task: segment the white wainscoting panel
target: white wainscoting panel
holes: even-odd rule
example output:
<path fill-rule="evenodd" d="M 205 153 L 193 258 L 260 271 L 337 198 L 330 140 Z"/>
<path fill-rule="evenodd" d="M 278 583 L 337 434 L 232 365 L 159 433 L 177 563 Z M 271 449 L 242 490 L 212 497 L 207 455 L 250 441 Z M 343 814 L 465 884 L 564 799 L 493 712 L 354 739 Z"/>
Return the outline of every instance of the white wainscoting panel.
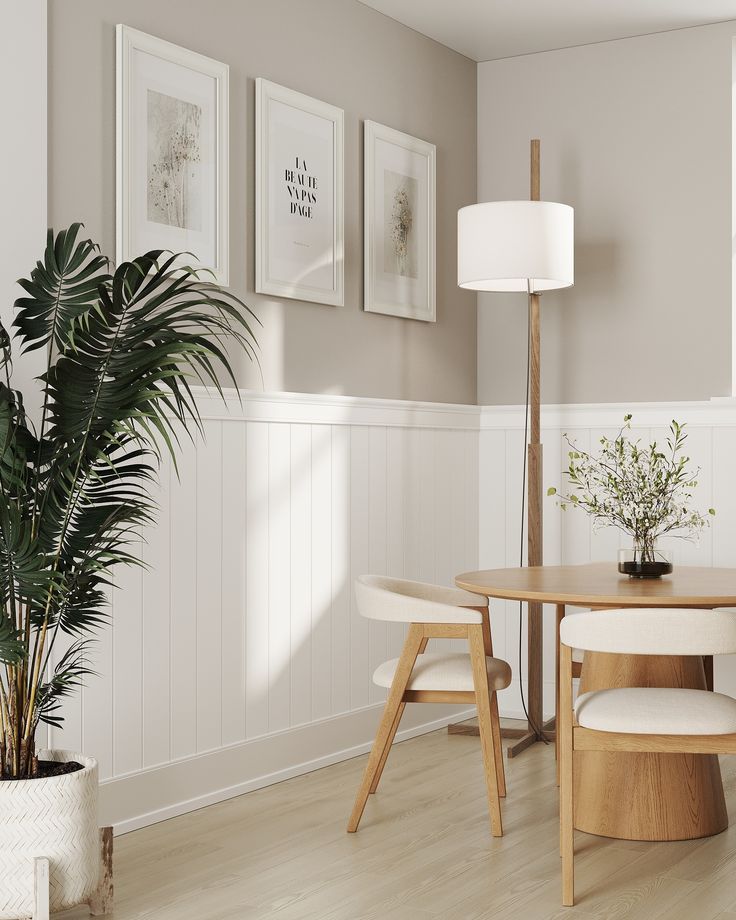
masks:
<path fill-rule="evenodd" d="M 455 573 L 477 567 L 478 408 L 339 398 L 227 393 L 226 403 L 201 393 L 204 437 L 192 444 L 183 439 L 178 478 L 170 460 L 163 463 L 158 481 L 159 521 L 143 535 L 142 556 L 149 568 L 121 570 L 112 599 L 112 627 L 102 632 L 92 665 L 99 673 L 66 708 L 66 728 L 51 733 L 54 746 L 83 750 L 100 759 L 103 819 L 123 831 L 368 750 L 385 694 L 372 685 L 371 674 L 379 662 L 400 652 L 405 630 L 395 625 L 365 621 L 357 612 L 352 584 L 356 575 L 369 571 L 451 584 Z M 417 706 L 408 711 L 404 736 L 466 716 L 467 707 Z"/>
<path fill-rule="evenodd" d="M 183 444 L 177 473 L 167 459 L 161 468 L 157 490 L 161 511 L 158 524 L 147 531 L 140 550 L 149 568 L 122 570 L 112 595 L 112 627 L 102 631 L 91 664 L 99 674 L 66 706 L 66 728 L 50 733 L 53 746 L 82 750 L 100 759 L 103 818 L 121 833 L 367 751 L 374 733 L 385 693 L 372 685 L 371 673 L 380 661 L 399 652 L 405 633 L 401 625 L 366 622 L 357 613 L 351 582 L 363 571 L 449 584 L 462 571 L 519 564 L 524 430 L 520 407 L 477 407 L 293 394 L 225 393 L 225 400 L 203 392 L 197 396 L 204 421 L 204 440 Z M 547 407 L 543 408 L 544 486 L 561 486 L 566 457 L 564 431 L 586 448 L 604 433 L 613 434 L 631 410 L 637 436 L 662 440 L 671 417 L 688 423 L 688 452 L 701 470 L 697 504 L 718 510 L 712 526 L 697 546 L 673 540 L 677 563 L 736 566 L 736 400 L 703 403 Z M 584 513 L 559 510 L 553 497 L 544 499 L 545 562 L 570 564 L 614 558 L 622 541 L 616 531 L 594 532 Z M 519 608 L 509 601 L 491 606 L 495 652 L 512 663 L 514 683 L 501 697 L 502 715 L 521 717 L 520 681 L 526 666 L 526 634 L 522 634 L 522 667 L 518 666 Z M 456 707 L 409 706 L 400 738 L 473 714 Z M 552 714 L 554 694 L 554 608 L 545 608 L 545 710 Z M 736 694 L 736 662 L 727 658 L 716 663 L 717 688 Z"/>
<path fill-rule="evenodd" d="M 567 446 L 563 436 L 566 432 L 580 447 L 594 449 L 601 435 L 615 436 L 628 412 L 633 413 L 631 436 L 664 443 L 671 419 L 687 423 L 686 452 L 700 471 L 695 497 L 697 507 L 704 511 L 713 506 L 717 514 L 697 545 L 673 538 L 661 544 L 674 551 L 675 564 L 736 567 L 736 400 L 718 399 L 706 402 L 668 404 L 549 406 L 542 409 L 542 436 L 544 455 L 544 488 L 565 486 L 562 471 L 567 465 Z M 519 525 L 521 514 L 524 415 L 519 406 L 482 407 L 479 441 L 479 567 L 491 568 L 519 565 Z M 613 528 L 595 530 L 586 514 L 576 509 L 560 510 L 555 497 L 544 497 L 544 562 L 550 564 L 580 564 L 591 561 L 615 560 L 618 548 L 630 545 L 630 540 Z M 519 641 L 519 604 L 500 601 L 490 604 L 495 651 L 511 663 L 515 678 L 511 686 L 499 696 L 502 715 L 523 717 L 519 678 L 526 670 L 526 644 L 525 613 L 522 619 L 522 669 L 518 667 Z M 554 714 L 555 608 L 547 604 L 544 609 L 544 713 Z M 715 668 L 716 689 L 736 696 L 736 657 L 717 658 Z"/>

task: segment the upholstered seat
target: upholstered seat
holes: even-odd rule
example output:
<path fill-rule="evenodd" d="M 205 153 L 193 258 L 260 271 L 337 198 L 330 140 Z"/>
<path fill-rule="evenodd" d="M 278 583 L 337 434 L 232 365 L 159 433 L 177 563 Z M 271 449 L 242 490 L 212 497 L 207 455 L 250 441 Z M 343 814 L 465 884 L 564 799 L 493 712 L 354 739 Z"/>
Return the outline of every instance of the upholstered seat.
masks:
<path fill-rule="evenodd" d="M 736 733 L 736 700 L 724 695 L 703 690 L 676 688 L 632 688 L 628 687 L 602 690 L 582 694 L 576 701 L 574 709 L 577 721 L 580 726 L 601 731 L 643 734 L 688 735 L 723 734 Z"/>
<path fill-rule="evenodd" d="M 462 653 L 424 653 L 418 655 L 406 688 L 411 691 L 457 691 L 474 692 L 474 685 L 470 655 Z M 511 668 L 507 662 L 497 658 L 486 656 L 486 667 L 490 689 L 494 691 L 505 689 L 511 683 Z M 391 686 L 400 659 L 394 658 L 383 663 L 374 671 L 373 680 L 376 685 L 387 688 Z"/>

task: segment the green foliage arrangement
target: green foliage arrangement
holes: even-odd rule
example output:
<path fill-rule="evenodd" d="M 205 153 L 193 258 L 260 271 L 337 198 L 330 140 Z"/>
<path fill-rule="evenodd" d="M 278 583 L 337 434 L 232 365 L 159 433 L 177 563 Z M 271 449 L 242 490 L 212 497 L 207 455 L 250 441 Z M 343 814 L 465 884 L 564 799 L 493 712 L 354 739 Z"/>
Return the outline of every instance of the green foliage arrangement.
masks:
<path fill-rule="evenodd" d="M 626 434 L 630 431 L 632 414 L 624 416 L 624 424 L 615 438 L 600 437 L 600 450 L 597 456 L 582 450 L 565 434 L 565 439 L 570 449 L 568 453 L 569 465 L 565 472 L 571 489 L 558 495 L 563 511 L 569 506 L 581 508 L 589 514 L 597 526 L 615 526 L 632 537 L 636 555 L 642 563 L 655 562 L 655 544 L 658 538 L 668 535 L 691 540 L 696 539 L 709 521 L 708 517 L 689 507 L 700 471 L 689 469 L 690 458 L 683 453 L 686 439 L 685 425 L 673 420 L 663 449 L 655 441 L 643 447 L 640 440 L 633 440 Z M 557 488 L 551 487 L 546 494 L 557 495 Z M 709 508 L 708 516 L 715 515 L 715 509 Z"/>
<path fill-rule="evenodd" d="M 147 487 L 155 479 L 162 449 L 175 457 L 179 432 L 201 426 L 191 383 L 211 383 L 221 392 L 216 369 L 235 382 L 224 347 L 225 339 L 236 342 L 255 360 L 254 315 L 239 299 L 181 265 L 181 254 L 152 251 L 112 269 L 94 241 L 79 239 L 80 223 L 56 234 L 50 229 L 44 254 L 28 278 L 19 282 L 26 294 L 16 302 L 15 337 L 24 351 L 47 349 L 46 371 L 39 377 L 43 398 L 41 419 L 37 431 L 27 418 L 21 393 L 12 386 L 11 342 L 7 330 L 0 329 L 0 777 L 17 779 L 32 777 L 37 769 L 35 735 L 40 722 L 59 726 L 61 698 L 77 689 L 88 672 L 87 650 L 96 630 L 107 621 L 106 598 L 116 565 L 141 564 L 130 549 L 142 526 L 154 522 L 156 509 Z M 51 656 L 61 633 L 72 637 L 66 652 Z"/>

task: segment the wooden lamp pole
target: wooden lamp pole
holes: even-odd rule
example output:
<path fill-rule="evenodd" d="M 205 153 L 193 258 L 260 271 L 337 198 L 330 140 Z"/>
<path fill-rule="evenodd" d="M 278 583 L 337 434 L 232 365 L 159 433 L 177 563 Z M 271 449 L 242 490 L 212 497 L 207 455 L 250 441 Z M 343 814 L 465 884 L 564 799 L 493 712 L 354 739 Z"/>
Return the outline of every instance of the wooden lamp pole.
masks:
<path fill-rule="evenodd" d="M 530 291 L 528 296 L 529 304 L 529 389 L 530 437 L 527 449 L 527 565 L 538 566 L 543 564 L 542 497 L 542 455 L 540 409 L 540 392 L 541 346 L 539 305 L 540 295 Z M 542 603 L 529 602 L 527 622 L 528 634 L 528 660 L 527 664 L 528 692 L 527 710 L 529 718 L 528 730 L 508 750 L 508 757 L 516 756 L 532 744 L 543 739 L 543 731 L 548 727 L 543 725 L 543 664 Z M 531 139 L 530 200 L 540 201 L 540 139 Z"/>
<path fill-rule="evenodd" d="M 540 410 L 540 294 L 532 288 L 536 279 L 545 291 L 568 287 L 573 283 L 573 211 L 568 205 L 540 201 L 540 141 L 534 138 L 531 143 L 530 200 L 540 205 L 529 207 L 529 202 L 485 202 L 460 209 L 458 219 L 458 282 L 461 287 L 488 292 L 527 291 L 529 316 L 528 363 L 529 442 L 526 449 L 527 565 L 534 567 L 543 565 L 542 496 L 542 456 Z M 525 728 L 504 730 L 503 734 L 516 740 L 508 750 L 509 758 L 517 755 L 537 741 L 546 741 L 554 729 L 554 720 L 543 722 L 543 608 L 540 602 L 528 602 L 528 658 L 527 662 L 528 724 Z M 477 730 L 469 726 L 450 726 L 450 732 L 477 734 Z"/>

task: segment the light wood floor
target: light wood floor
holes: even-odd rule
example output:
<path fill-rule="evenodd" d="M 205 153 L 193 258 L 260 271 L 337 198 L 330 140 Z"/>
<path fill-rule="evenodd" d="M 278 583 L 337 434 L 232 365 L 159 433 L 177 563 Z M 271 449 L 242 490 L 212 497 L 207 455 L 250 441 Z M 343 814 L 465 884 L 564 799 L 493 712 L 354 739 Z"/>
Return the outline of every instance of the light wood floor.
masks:
<path fill-rule="evenodd" d="M 692 842 L 648 844 L 576 835 L 576 894 L 580 904 L 573 909 L 560 907 L 557 801 L 553 748 L 539 745 L 507 765 L 508 797 L 503 807 L 505 838 L 491 838 L 478 739 L 440 731 L 395 745 L 378 794 L 371 797 L 358 834 L 346 835 L 345 826 L 366 757 L 360 757 L 115 839 L 116 920 L 261 920 L 482 920 L 549 920 L 566 917 L 584 920 L 655 920 L 736 920 L 736 823 L 715 838 Z M 726 792 L 732 819 L 736 822 L 736 758 L 722 759 Z M 66 920 L 89 917 L 84 909 L 58 915 Z"/>

